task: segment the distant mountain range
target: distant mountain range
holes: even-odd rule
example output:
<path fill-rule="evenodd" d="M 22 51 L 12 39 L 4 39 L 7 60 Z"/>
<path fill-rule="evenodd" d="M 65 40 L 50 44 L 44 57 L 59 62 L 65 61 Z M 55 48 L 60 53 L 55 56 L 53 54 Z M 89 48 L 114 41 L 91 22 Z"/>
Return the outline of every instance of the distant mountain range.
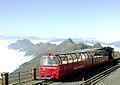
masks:
<path fill-rule="evenodd" d="M 25 53 L 26 57 L 28 55 L 32 55 L 37 56 L 45 52 L 69 52 L 70 51 L 82 49 L 89 48 L 90 46 L 86 44 L 82 43 L 80 43 L 76 44 L 76 43 L 72 41 L 73 40 L 69 38 L 69 39 L 64 40 L 63 42 L 58 45 L 50 43 L 49 42 L 45 43 L 39 42 L 41 43 L 34 44 L 30 41 L 28 39 L 18 40 L 14 43 L 11 44 L 7 47 L 10 49 L 12 49 L 25 52 L 26 54 Z"/>
<path fill-rule="evenodd" d="M 96 42 L 93 46 L 88 45 L 82 42 L 77 43 L 73 42 L 74 41 L 70 38 L 69 38 L 65 40 L 59 44 L 58 45 L 50 43 L 49 42 L 45 43 L 40 42 L 36 44 L 34 44 L 29 40 L 28 39 L 18 40 L 14 43 L 11 44 L 7 47 L 10 49 L 12 49 L 24 52 L 26 53 L 25 56 L 32 55 L 37 56 L 43 53 L 48 52 L 58 53 L 69 52 L 76 50 L 79 50 L 89 48 L 94 48 L 92 47 L 96 48 L 100 47 L 100 48 L 102 47 L 100 43 Z"/>
<path fill-rule="evenodd" d="M 94 44 L 98 43 L 106 45 L 112 45 L 118 47 L 120 47 L 120 41 L 116 41 L 111 43 L 108 42 L 102 41 L 95 39 L 93 39 L 89 38 L 91 39 L 87 38 L 88 39 L 80 38 L 72 38 L 72 41 L 76 43 L 82 43 L 90 45 L 94 45 Z M 62 42 L 66 39 L 63 38 L 49 38 L 49 42 Z"/>
<path fill-rule="evenodd" d="M 56 46 L 55 44 L 47 43 L 43 43 L 41 42 L 37 44 L 33 44 L 32 42 L 27 39 L 22 39 L 24 40 L 18 40 L 14 43 L 11 44 L 7 47 L 10 49 L 12 49 L 24 52 L 26 53 L 25 56 L 30 55 L 38 56 L 40 54 L 48 51 L 52 49 Z"/>
<path fill-rule="evenodd" d="M 116 41 L 111 43 L 98 40 L 94 39 L 89 38 L 91 39 L 87 38 L 88 39 L 80 38 L 72 38 L 72 41 L 76 43 L 83 43 L 89 45 L 93 45 L 97 43 L 99 43 L 105 45 L 112 45 L 116 47 L 120 47 L 120 41 Z M 66 39 L 62 38 L 52 38 L 54 39 L 50 38 L 49 37 L 49 42 L 62 42 Z"/>
<path fill-rule="evenodd" d="M 63 38 L 41 38 L 34 36 L 21 36 L 7 35 L 0 35 L 0 40 L 12 40 L 10 39 L 21 40 L 25 39 L 32 40 L 48 40 L 50 42 L 62 42 L 67 39 Z M 97 43 L 103 44 L 106 45 L 113 45 L 117 47 L 120 47 L 120 41 L 116 41 L 112 43 L 101 41 L 96 39 L 90 38 L 72 38 L 72 41 L 76 43 L 82 42 L 86 44 L 93 45 Z"/>

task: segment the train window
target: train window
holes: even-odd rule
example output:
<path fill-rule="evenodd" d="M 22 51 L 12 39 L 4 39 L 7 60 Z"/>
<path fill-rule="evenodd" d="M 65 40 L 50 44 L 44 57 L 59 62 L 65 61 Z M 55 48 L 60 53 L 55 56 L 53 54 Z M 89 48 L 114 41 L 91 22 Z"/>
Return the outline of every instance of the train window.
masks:
<path fill-rule="evenodd" d="M 84 52 L 86 53 L 82 53 L 84 54 L 81 56 L 85 57 L 85 60 L 91 60 L 92 57 L 90 53 L 86 52 L 88 53 Z M 84 55 L 85 56 L 83 56 L 83 55 Z"/>
<path fill-rule="evenodd" d="M 103 56 L 107 56 L 108 55 L 106 51 L 104 50 L 103 49 L 102 54 Z"/>
<path fill-rule="evenodd" d="M 84 53 L 85 57 L 85 60 L 89 60 L 89 57 L 87 53 Z"/>
<path fill-rule="evenodd" d="M 77 62 L 77 59 L 76 54 L 71 54 L 72 57 L 74 62 Z"/>
<path fill-rule="evenodd" d="M 85 60 L 85 56 L 84 53 L 82 53 L 80 54 L 83 60 Z"/>
<path fill-rule="evenodd" d="M 79 62 L 80 60 L 81 62 L 82 58 L 79 53 L 77 54 L 76 55 Z"/>
<path fill-rule="evenodd" d="M 86 59 L 91 60 L 92 58 L 92 57 L 91 53 L 87 53 L 88 58 Z"/>
<path fill-rule="evenodd" d="M 66 55 L 66 56 L 68 59 L 68 63 L 72 63 L 73 61 L 72 56 L 69 54 Z"/>
<path fill-rule="evenodd" d="M 103 52 L 105 51 L 100 50 L 96 50 L 95 55 L 95 57 L 101 57 L 105 54 Z"/>
<path fill-rule="evenodd" d="M 95 58 L 95 52 L 90 52 L 91 56 L 91 58 Z"/>
<path fill-rule="evenodd" d="M 40 60 L 40 65 L 47 65 L 54 66 L 58 65 L 58 62 L 55 56 L 42 56 Z"/>
<path fill-rule="evenodd" d="M 62 64 L 67 64 L 68 60 L 66 56 L 64 55 L 59 55 L 61 60 Z"/>
<path fill-rule="evenodd" d="M 59 64 L 62 64 L 62 62 L 59 56 L 57 54 L 56 58 L 57 57 Z"/>
<path fill-rule="evenodd" d="M 90 53 L 92 57 L 96 54 L 94 52 L 90 52 Z"/>

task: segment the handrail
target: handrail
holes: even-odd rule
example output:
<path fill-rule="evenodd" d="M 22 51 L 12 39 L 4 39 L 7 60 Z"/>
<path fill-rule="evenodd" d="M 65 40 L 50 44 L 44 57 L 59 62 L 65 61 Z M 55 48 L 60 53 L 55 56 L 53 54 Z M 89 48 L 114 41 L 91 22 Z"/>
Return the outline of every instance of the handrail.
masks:
<path fill-rule="evenodd" d="M 32 69 L 29 71 L 25 71 L 17 72 L 9 74 L 7 72 L 7 76 L 6 73 L 2 72 L 4 73 L 0 73 L 1 76 L 2 74 L 2 77 L 0 79 L 0 85 L 9 85 L 12 84 L 12 85 L 15 84 L 30 83 L 30 85 L 32 85 L 32 82 L 34 78 L 35 80 L 34 76 L 35 78 L 34 74 L 36 73 L 34 69 L 36 68 Z M 6 82 L 6 83 L 5 84 L 5 82 Z M 8 83 L 9 84 L 7 84 L 7 83 Z"/>

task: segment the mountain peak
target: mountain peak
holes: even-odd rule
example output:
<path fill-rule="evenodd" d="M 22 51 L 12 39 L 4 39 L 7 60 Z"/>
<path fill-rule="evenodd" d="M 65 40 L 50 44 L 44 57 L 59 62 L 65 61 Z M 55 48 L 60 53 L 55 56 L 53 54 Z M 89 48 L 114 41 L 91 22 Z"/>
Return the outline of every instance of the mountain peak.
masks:
<path fill-rule="evenodd" d="M 77 46 L 72 40 L 73 39 L 69 38 L 65 40 L 57 46 L 56 47 L 54 50 L 55 51 L 62 51 L 60 52 L 64 51 L 75 50 Z"/>
<path fill-rule="evenodd" d="M 102 48 L 102 45 L 99 43 L 97 43 L 93 45 L 93 48 Z"/>
<path fill-rule="evenodd" d="M 70 43 L 74 44 L 73 40 L 70 38 L 67 39 L 61 43 Z"/>

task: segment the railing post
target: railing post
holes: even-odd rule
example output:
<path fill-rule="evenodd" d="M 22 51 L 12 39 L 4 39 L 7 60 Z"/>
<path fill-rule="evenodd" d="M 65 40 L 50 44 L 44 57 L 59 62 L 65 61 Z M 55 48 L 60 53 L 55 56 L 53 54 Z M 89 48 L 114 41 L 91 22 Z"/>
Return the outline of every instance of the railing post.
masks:
<path fill-rule="evenodd" d="M 93 85 L 93 80 L 91 78 L 90 84 Z"/>
<path fill-rule="evenodd" d="M 9 85 L 9 80 L 8 82 L 9 76 L 8 78 L 8 73 L 6 73 L 4 74 L 5 78 L 5 85 Z"/>
<path fill-rule="evenodd" d="M 36 68 L 34 68 L 33 71 L 34 75 L 33 73 L 34 79 L 35 81 L 36 79 Z"/>
<path fill-rule="evenodd" d="M 82 82 L 83 81 L 82 85 L 85 85 L 84 78 L 82 78 Z"/>
<path fill-rule="evenodd" d="M 1 85 L 4 85 L 4 76 L 2 72 L 1 75 L 1 79 L 2 77 Z"/>
<path fill-rule="evenodd" d="M 20 72 L 18 72 L 18 77 L 19 85 L 21 83 L 20 80 Z"/>

